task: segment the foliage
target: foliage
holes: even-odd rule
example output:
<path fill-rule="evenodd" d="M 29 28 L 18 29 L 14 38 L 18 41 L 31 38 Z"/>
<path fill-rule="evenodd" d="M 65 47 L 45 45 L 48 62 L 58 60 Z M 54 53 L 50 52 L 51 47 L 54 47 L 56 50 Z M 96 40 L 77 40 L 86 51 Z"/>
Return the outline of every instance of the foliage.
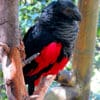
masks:
<path fill-rule="evenodd" d="M 36 22 L 39 17 L 41 11 L 46 5 L 52 1 L 54 0 L 37 0 L 39 1 L 35 0 L 34 1 L 34 2 L 31 0 L 25 0 L 27 1 L 22 2 L 24 1 L 19 2 L 19 6 L 20 4 L 19 9 L 19 17 L 20 27 L 22 31 L 21 34 L 22 32 L 22 36 L 26 33 L 29 28 L 30 27 Z"/>

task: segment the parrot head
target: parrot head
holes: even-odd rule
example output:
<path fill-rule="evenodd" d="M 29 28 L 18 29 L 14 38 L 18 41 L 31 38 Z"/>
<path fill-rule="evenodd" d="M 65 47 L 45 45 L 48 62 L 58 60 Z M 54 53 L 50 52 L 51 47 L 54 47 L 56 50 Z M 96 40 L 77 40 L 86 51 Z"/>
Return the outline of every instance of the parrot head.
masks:
<path fill-rule="evenodd" d="M 81 21 L 81 14 L 77 6 L 70 0 L 57 0 L 59 1 L 55 1 L 51 3 L 46 7 L 43 9 L 41 14 L 40 19 L 41 19 L 45 22 L 46 21 L 50 22 L 48 21 L 53 20 L 53 18 L 58 19 L 59 19 L 59 20 L 63 18 L 64 19 L 76 21 Z"/>

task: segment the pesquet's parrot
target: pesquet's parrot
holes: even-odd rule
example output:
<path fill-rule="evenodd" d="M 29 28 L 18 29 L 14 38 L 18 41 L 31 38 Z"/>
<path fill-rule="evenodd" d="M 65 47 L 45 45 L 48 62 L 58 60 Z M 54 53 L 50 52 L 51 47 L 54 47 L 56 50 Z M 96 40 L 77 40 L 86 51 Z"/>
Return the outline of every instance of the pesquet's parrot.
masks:
<path fill-rule="evenodd" d="M 41 83 L 41 80 L 53 75 L 56 77 L 56 76 L 64 67 L 67 64 L 71 57 L 75 42 L 76 39 L 78 34 L 79 28 L 78 24 L 81 19 L 81 15 L 79 10 L 71 0 L 57 0 L 59 1 L 54 1 L 52 2 L 46 7 L 42 10 L 40 17 L 34 26 L 31 27 L 28 31 L 23 40 L 24 42 L 26 55 L 26 59 L 35 54 L 39 52 L 40 54 L 38 57 L 33 60 L 30 64 L 26 65 L 23 69 L 24 76 L 26 84 L 28 84 L 28 89 L 29 95 L 31 95 L 36 91 L 35 88 L 36 87 Z M 40 91 L 39 89 L 38 91 Z M 52 80 L 52 77 L 51 78 Z"/>

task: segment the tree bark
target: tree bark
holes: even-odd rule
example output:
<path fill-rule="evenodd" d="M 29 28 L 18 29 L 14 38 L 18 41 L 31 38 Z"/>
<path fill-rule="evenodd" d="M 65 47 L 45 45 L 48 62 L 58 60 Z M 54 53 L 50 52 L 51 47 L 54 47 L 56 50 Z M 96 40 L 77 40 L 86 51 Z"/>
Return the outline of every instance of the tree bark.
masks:
<path fill-rule="evenodd" d="M 79 5 L 80 10 L 82 13 L 82 17 L 83 15 L 82 21 L 80 25 L 80 30 L 77 41 L 75 48 L 75 50 L 73 60 L 73 67 L 76 72 L 77 76 L 77 81 L 81 88 L 82 93 L 80 97 L 78 98 L 81 100 L 88 100 L 89 96 L 90 86 L 90 81 L 92 69 L 93 60 L 94 54 L 95 44 L 96 36 L 97 24 L 98 8 L 99 4 L 99 0 L 80 0 Z"/>
<path fill-rule="evenodd" d="M 2 67 L 3 71 L 5 84 L 6 88 L 6 92 L 9 100 L 25 100 L 27 98 L 27 94 L 24 81 L 22 69 L 22 63 L 19 50 L 18 48 L 20 44 L 20 38 L 18 22 L 18 0 L 0 0 L 0 58 L 2 63 Z"/>

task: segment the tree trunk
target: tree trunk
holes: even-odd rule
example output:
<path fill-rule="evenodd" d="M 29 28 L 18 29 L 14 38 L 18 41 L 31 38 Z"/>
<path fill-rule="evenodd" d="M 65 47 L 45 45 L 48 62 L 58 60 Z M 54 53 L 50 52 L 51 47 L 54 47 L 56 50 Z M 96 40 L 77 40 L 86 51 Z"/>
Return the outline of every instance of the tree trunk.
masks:
<path fill-rule="evenodd" d="M 82 21 L 80 25 L 80 30 L 76 45 L 73 59 L 73 65 L 74 69 L 77 73 L 77 81 L 78 83 L 81 87 L 82 94 L 81 95 L 79 98 L 81 100 L 88 100 L 89 96 L 90 86 L 90 81 L 92 69 L 93 59 L 94 55 L 95 43 L 96 38 L 97 22 L 98 8 L 99 4 L 99 0 L 80 0 L 79 4 L 80 10 L 82 13 L 82 17 L 83 15 Z"/>
<path fill-rule="evenodd" d="M 3 71 L 5 84 L 6 88 L 7 95 L 9 100 L 25 100 L 27 96 L 27 94 L 26 90 L 23 76 L 21 59 L 19 50 L 18 48 L 20 44 L 20 37 L 18 25 L 18 0 L 0 0 L 0 58 L 2 63 L 2 67 Z"/>

